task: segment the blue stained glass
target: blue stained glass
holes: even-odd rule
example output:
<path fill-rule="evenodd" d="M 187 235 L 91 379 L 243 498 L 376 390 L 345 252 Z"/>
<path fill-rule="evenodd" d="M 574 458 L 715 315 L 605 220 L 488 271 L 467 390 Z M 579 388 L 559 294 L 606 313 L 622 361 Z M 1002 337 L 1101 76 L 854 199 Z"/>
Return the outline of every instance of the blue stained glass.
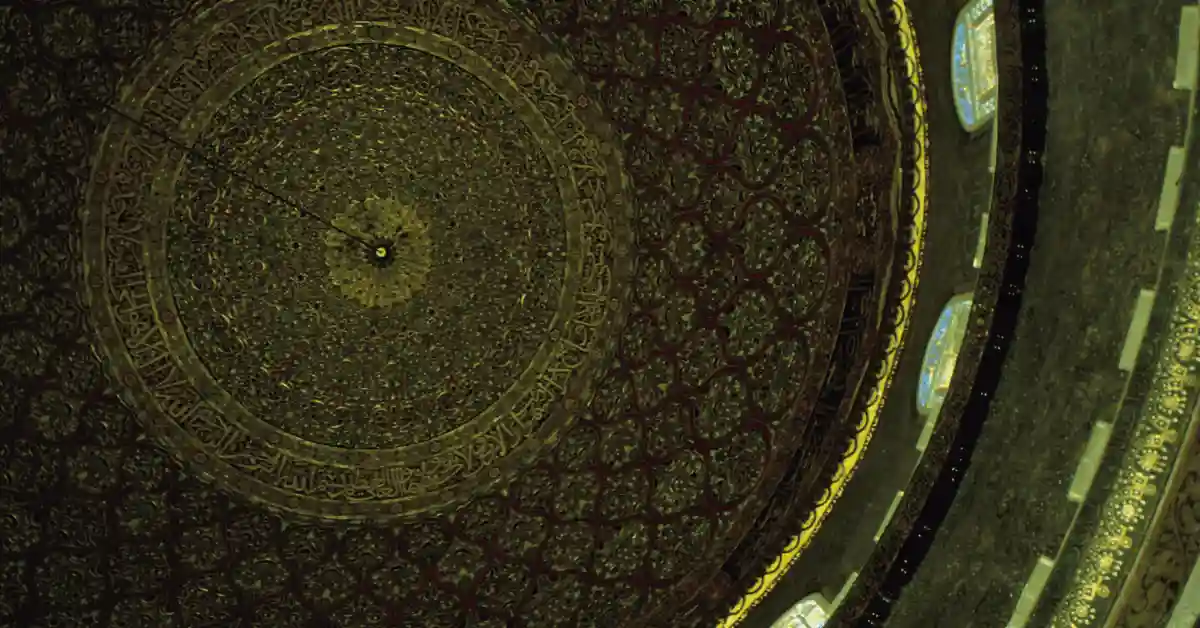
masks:
<path fill-rule="evenodd" d="M 964 294 L 952 298 L 943 309 L 931 334 L 924 353 L 917 393 L 918 408 L 925 413 L 934 412 L 946 392 L 956 359 L 972 303 L 971 296 Z"/>
<path fill-rule="evenodd" d="M 952 91 L 957 115 L 963 128 L 972 133 L 979 130 L 991 121 L 996 112 L 998 79 L 996 64 L 994 4 L 992 0 L 974 0 L 960 11 L 953 30 L 951 46 L 952 66 L 951 71 Z"/>
<path fill-rule="evenodd" d="M 961 22 L 956 25 L 954 33 L 952 49 L 952 85 L 957 112 L 963 125 L 968 128 L 973 128 L 976 123 L 976 117 L 974 105 L 974 97 L 971 90 L 972 78 L 971 74 L 969 49 L 969 32 L 966 24 Z"/>

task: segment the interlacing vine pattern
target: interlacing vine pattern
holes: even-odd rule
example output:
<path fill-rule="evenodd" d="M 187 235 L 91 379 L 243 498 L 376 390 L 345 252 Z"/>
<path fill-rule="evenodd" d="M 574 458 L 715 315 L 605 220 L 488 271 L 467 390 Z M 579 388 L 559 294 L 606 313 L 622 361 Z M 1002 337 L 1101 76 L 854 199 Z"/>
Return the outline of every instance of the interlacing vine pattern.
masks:
<path fill-rule="evenodd" d="M 92 7 L 22 5 L 0 15 L 1 61 L 12 105 L 1 117 L 5 145 L 22 147 L 2 163 L 0 293 L 0 385 L 13 410 L 2 415 L 0 622 L 23 626 L 160 626 L 167 615 L 188 626 L 714 626 L 798 534 L 812 534 L 845 477 L 869 434 L 902 333 L 917 272 L 923 217 L 919 120 L 913 70 L 895 52 L 904 21 L 846 0 L 655 3 L 302 0 L 119 4 Z M 262 190 L 271 190 L 373 245 L 357 253 L 341 234 Z M 226 166 L 217 169 L 150 128 Z"/>

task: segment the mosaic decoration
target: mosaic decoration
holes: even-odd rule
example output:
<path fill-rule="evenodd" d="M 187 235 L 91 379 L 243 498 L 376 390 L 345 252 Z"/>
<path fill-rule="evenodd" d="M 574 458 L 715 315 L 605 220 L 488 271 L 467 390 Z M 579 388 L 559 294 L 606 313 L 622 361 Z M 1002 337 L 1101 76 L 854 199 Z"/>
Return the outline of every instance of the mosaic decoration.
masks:
<path fill-rule="evenodd" d="M 1178 603 L 1184 603 L 1184 592 L 1200 552 L 1200 530 L 1194 514 L 1200 506 L 1200 433 L 1194 417 L 1180 445 L 1180 460 L 1171 481 L 1163 492 L 1165 500 L 1152 530 L 1147 531 L 1146 541 L 1141 547 L 1144 558 L 1126 580 L 1116 621 L 1120 625 L 1132 628 L 1152 628 L 1167 625 Z"/>
<path fill-rule="evenodd" d="M 354 22 L 388 11 L 333 3 L 300 5 L 294 10 L 230 1 L 203 13 L 173 37 L 178 43 L 151 56 L 118 105 L 123 113 L 175 131 L 185 144 L 212 145 L 224 164 L 253 174 L 258 185 L 298 191 L 306 206 L 338 206 L 322 195 L 403 189 L 442 222 L 432 234 L 406 205 L 378 209 L 366 198 L 357 218 L 338 218 L 363 243 L 363 256 L 340 249 L 324 257 L 328 272 L 305 266 L 309 223 L 202 168 L 187 169 L 188 158 L 145 127 L 116 118 L 97 157 L 83 227 L 84 276 L 103 351 L 151 430 L 217 480 L 282 508 L 338 517 L 408 514 L 457 501 L 509 474 L 532 450 L 553 442 L 577 412 L 595 367 L 604 361 L 630 266 L 623 172 L 581 94 L 572 94 L 562 60 L 523 54 L 537 34 L 481 7 L 423 14 L 420 6 L 397 10 L 390 22 Z M 427 296 L 392 318 L 366 317 L 310 296 L 309 280 L 324 275 L 369 307 L 409 300 L 419 283 L 434 282 Z M 351 373 L 315 372 L 301 363 L 310 352 L 339 354 Z M 172 230 L 173 213 L 199 226 Z M 255 136 L 260 119 L 281 121 Z M 443 428 L 436 414 L 451 414 L 452 430 Z M 286 337 L 271 332 L 283 323 L 290 327 Z M 320 428 L 296 428 L 299 423 L 330 423 Z M 330 25 L 300 31 L 305 21 Z M 524 125 L 511 130 L 490 120 Z M 364 414 L 379 428 L 363 428 Z"/>
<path fill-rule="evenodd" d="M 1098 625 L 1108 620 L 1108 611 L 1131 569 L 1147 528 L 1164 493 L 1165 485 L 1181 447 L 1186 446 L 1197 397 L 1195 382 L 1200 374 L 1200 359 L 1197 354 L 1197 341 L 1200 337 L 1200 255 L 1200 232 L 1193 223 L 1185 273 L 1179 283 L 1173 316 L 1161 344 L 1163 349 L 1154 369 L 1153 379 L 1129 447 L 1124 455 L 1119 473 L 1104 502 L 1099 528 L 1086 548 L 1067 593 L 1057 605 L 1051 624 L 1057 628 Z"/>
<path fill-rule="evenodd" d="M 798 534 L 814 535 L 826 510 L 870 431 L 861 409 L 878 404 L 886 388 L 874 383 L 908 312 L 923 218 L 912 149 L 918 127 L 887 97 L 904 66 L 884 64 L 879 33 L 898 27 L 852 2 L 631 4 L 318 1 L 111 3 L 95 7 L 22 5 L 0 14 L 0 67 L 10 88 L 0 130 L 12 156 L 0 164 L 1 387 L 10 403 L 0 418 L 1 622 L 24 626 L 161 626 L 165 616 L 188 626 L 714 626 Z"/>

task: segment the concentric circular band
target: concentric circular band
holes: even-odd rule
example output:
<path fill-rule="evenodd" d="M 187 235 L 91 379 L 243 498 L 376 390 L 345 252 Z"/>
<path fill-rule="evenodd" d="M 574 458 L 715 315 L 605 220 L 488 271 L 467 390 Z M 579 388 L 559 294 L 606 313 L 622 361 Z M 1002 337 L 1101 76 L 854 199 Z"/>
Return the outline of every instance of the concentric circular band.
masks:
<path fill-rule="evenodd" d="M 545 53 L 535 31 L 486 7 L 461 8 L 452 21 L 445 16 L 393 15 L 391 21 L 362 22 L 339 12 L 340 3 L 313 3 L 296 16 L 264 15 L 248 2 L 226 2 L 207 12 L 185 29 L 170 49 L 158 50 L 123 96 L 124 110 L 171 132 L 183 143 L 197 142 L 222 104 L 264 71 L 295 56 L 332 47 L 366 43 L 411 47 L 463 68 L 503 98 L 534 135 L 554 174 L 566 212 L 568 263 L 558 310 L 547 332 L 547 339 L 518 380 L 488 409 L 463 426 L 422 443 L 390 449 L 343 449 L 314 443 L 282 431 L 248 411 L 216 382 L 190 345 L 167 282 L 166 230 L 176 183 L 186 166 L 186 157 L 147 128 L 117 119 L 110 125 L 96 161 L 83 220 L 88 299 L 110 368 L 151 431 L 201 472 L 256 499 L 284 508 L 319 516 L 347 518 L 407 515 L 459 501 L 506 476 L 531 452 L 553 442 L 574 416 L 572 409 L 586 400 L 589 375 L 607 354 L 606 341 L 621 320 L 620 291 L 630 270 L 625 182 L 619 158 L 606 139 L 606 126 L 578 87 L 563 59 Z"/>

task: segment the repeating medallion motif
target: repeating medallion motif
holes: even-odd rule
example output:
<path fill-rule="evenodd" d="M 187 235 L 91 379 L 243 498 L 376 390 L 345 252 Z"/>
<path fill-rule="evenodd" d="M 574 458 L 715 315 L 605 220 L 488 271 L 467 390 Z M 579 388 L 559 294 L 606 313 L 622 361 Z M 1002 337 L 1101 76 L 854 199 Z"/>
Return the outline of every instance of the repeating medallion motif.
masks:
<path fill-rule="evenodd" d="M 823 508 L 856 426 L 855 399 L 885 347 L 896 277 L 915 270 L 904 243 L 912 204 L 896 166 L 907 143 L 896 123 L 890 73 L 858 2 L 485 2 L 317 0 L 104 3 L 93 12 L 60 5 L 2 15 L 1 66 L 41 63 L 13 89 L 21 117 L 52 109 L 36 126 L 0 121 L 7 142 L 35 147 L 2 164 L 0 248 L 20 252 L 21 264 L 0 264 L 6 299 L 28 310 L 28 323 L 0 331 L 0 391 L 23 401 L 4 433 L 3 555 L 24 563 L 5 572 L 0 617 L 32 625 L 158 626 L 168 613 L 188 625 L 712 626 L 797 533 L 813 503 Z M 43 285 L 77 279 L 86 302 L 79 308 L 68 287 L 52 305 Z M 63 227 L 47 238 L 48 211 Z M 52 395 L 47 372 L 65 383 Z"/>

